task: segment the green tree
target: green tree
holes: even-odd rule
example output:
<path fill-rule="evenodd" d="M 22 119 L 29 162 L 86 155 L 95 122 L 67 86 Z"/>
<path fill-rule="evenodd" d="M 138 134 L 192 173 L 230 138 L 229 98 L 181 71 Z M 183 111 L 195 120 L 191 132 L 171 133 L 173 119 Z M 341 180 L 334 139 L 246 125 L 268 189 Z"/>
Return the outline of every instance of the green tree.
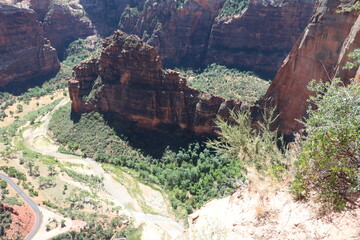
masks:
<path fill-rule="evenodd" d="M 345 206 L 350 194 L 360 190 L 360 88 L 360 84 L 353 82 L 345 87 L 339 79 L 335 79 L 331 82 L 317 84 L 312 82 L 309 89 L 316 94 L 309 99 L 311 104 L 307 112 L 308 116 L 304 123 L 308 135 L 303 143 L 302 151 L 296 164 L 297 168 L 297 173 L 294 181 L 292 185 L 292 190 L 297 198 L 306 197 L 312 191 L 316 192 L 317 196 L 325 203 L 331 203 L 335 210 L 342 210 Z"/>
<path fill-rule="evenodd" d="M 23 112 L 23 106 L 20 104 L 18 104 L 17 107 L 17 113 L 19 113 Z"/>

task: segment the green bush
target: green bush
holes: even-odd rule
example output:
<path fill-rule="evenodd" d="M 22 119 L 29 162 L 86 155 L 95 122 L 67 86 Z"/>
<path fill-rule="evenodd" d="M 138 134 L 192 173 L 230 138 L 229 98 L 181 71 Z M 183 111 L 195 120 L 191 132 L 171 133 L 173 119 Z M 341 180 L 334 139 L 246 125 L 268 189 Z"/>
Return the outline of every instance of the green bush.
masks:
<path fill-rule="evenodd" d="M 264 122 L 258 122 L 259 129 L 254 129 L 252 126 L 250 111 L 237 112 L 237 113 L 232 112 L 231 115 L 235 123 L 230 123 L 220 118 L 215 121 L 220 130 L 219 131 L 220 137 L 216 140 L 209 141 L 208 145 L 213 148 L 218 152 L 240 160 L 243 166 L 244 176 L 250 169 L 254 169 L 261 175 L 267 175 L 269 174 L 276 178 L 280 177 L 282 172 L 286 170 L 288 164 L 286 155 L 284 153 L 284 149 L 279 149 L 278 144 L 284 146 L 282 137 L 279 137 L 277 131 L 270 131 L 270 125 L 275 121 L 274 110 L 265 110 L 263 116 Z"/>
<path fill-rule="evenodd" d="M 312 82 L 309 89 L 316 94 L 309 99 L 311 104 L 307 112 L 308 116 L 304 123 L 308 135 L 303 143 L 302 151 L 296 164 L 297 168 L 297 173 L 294 181 L 292 185 L 292 191 L 297 198 L 307 197 L 311 191 L 315 191 L 320 200 L 326 203 L 330 203 L 335 210 L 342 210 L 345 206 L 350 194 L 360 190 L 360 91 L 360 84 L 353 82 L 348 86 L 344 86 L 338 79 L 334 79 L 332 82 L 316 84 Z"/>
<path fill-rule="evenodd" d="M 229 18 L 237 14 L 240 14 L 243 9 L 248 5 L 249 1 L 250 0 L 228 0 L 224 3 L 223 7 L 220 12 L 218 18 Z"/>

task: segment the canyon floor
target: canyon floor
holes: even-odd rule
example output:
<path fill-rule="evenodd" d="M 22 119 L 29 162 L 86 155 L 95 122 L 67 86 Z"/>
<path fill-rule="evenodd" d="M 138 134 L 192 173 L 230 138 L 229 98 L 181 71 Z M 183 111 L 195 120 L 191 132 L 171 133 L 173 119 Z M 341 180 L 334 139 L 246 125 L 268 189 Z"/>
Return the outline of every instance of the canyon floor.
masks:
<path fill-rule="evenodd" d="M 254 182 L 237 190 L 231 195 L 225 198 L 211 201 L 188 217 L 189 227 L 185 227 L 175 216 L 168 201 L 168 197 L 159 186 L 148 186 L 140 182 L 125 170 L 110 165 L 98 163 L 89 158 L 84 158 L 59 152 L 59 146 L 48 131 L 48 124 L 54 111 L 69 102 L 69 98 L 64 98 L 53 110 L 37 119 L 34 126 L 27 124 L 19 129 L 20 139 L 13 140 L 14 145 L 18 141 L 22 141 L 28 150 L 53 157 L 61 163 L 82 174 L 97 176 L 103 179 L 103 187 L 94 190 L 102 201 L 103 209 L 109 208 L 108 202 L 113 202 L 118 209 L 117 215 L 126 215 L 134 222 L 134 226 L 142 229 L 141 238 L 145 240 L 158 239 L 191 239 L 195 240 L 206 239 L 223 239 L 227 240 L 244 239 L 335 239 L 351 239 L 356 240 L 360 239 L 360 209 L 356 207 L 340 213 L 323 214 L 325 210 L 317 203 L 312 201 L 304 202 L 295 201 L 281 183 L 272 181 Z M 44 218 L 42 225 L 34 239 L 47 239 L 70 230 L 77 230 L 84 226 L 85 222 L 64 217 L 52 209 L 42 206 L 41 210 Z M 40 191 L 40 196 L 33 199 L 40 204 L 45 199 L 62 202 L 59 199 L 60 186 L 65 182 L 72 189 L 94 192 L 91 186 L 70 177 L 61 171 L 57 177 L 58 188 Z M 64 220 L 66 227 L 55 227 L 48 232 L 45 226 L 54 219 L 58 221 Z M 23 170 L 24 166 L 19 166 L 16 160 L 10 164 Z M 354 200 L 360 205 L 359 196 L 354 196 Z M 40 165 L 40 169 L 45 167 Z"/>
<path fill-rule="evenodd" d="M 182 225 L 175 221 L 170 209 L 167 201 L 163 196 L 162 192 L 154 189 L 138 182 L 128 174 L 124 172 L 123 173 L 127 181 L 123 179 L 117 181 L 111 173 L 105 171 L 100 164 L 89 158 L 82 158 L 75 156 L 64 154 L 58 152 L 58 147 L 47 133 L 47 127 L 52 114 L 49 113 L 40 119 L 40 124 L 38 127 L 24 131 L 23 136 L 25 145 L 31 150 L 42 154 L 54 157 L 61 162 L 77 164 L 82 166 L 76 171 L 84 171 L 89 174 L 103 178 L 104 191 L 100 197 L 110 199 L 122 208 L 121 214 L 124 214 L 134 219 L 136 227 L 142 225 L 143 231 L 143 239 L 174 239 L 182 233 L 184 229 Z M 129 185 L 122 184 L 122 181 L 127 182 L 131 182 L 140 189 L 140 193 L 135 196 L 128 189 Z M 64 99 L 54 110 L 68 102 L 68 99 Z M 73 183 L 82 188 L 87 188 L 83 184 Z M 38 239 L 42 239 L 43 232 L 39 232 Z M 152 214 L 144 210 L 144 208 L 151 209 Z M 61 232 L 54 232 L 54 236 Z M 71 180 L 66 182 L 72 184 Z"/>

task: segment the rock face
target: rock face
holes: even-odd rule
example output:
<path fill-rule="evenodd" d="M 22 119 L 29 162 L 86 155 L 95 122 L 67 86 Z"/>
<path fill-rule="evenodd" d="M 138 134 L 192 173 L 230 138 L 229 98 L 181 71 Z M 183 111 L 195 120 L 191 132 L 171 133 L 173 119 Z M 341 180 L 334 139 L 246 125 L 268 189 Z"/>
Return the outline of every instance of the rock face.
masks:
<path fill-rule="evenodd" d="M 94 34 L 94 28 L 90 20 L 86 16 L 85 11 L 79 3 L 74 2 L 73 4 L 63 4 L 53 3 L 51 7 L 49 8 L 43 21 L 43 26 L 45 35 L 50 41 L 52 46 L 56 48 L 57 51 L 60 58 L 63 58 L 63 53 L 65 49 L 70 42 L 80 38 L 86 37 Z"/>
<path fill-rule="evenodd" d="M 308 103 L 307 103 L 310 93 L 307 89 L 308 84 L 312 79 L 327 81 L 335 77 L 340 77 L 345 81 L 355 76 L 357 70 L 343 70 L 343 66 L 348 60 L 348 54 L 353 50 L 360 47 L 360 18 L 358 12 L 335 13 L 344 1 L 334 0 L 318 0 L 316 11 L 309 24 L 293 49 L 286 59 L 263 99 L 263 104 L 268 104 L 276 105 L 280 115 L 277 122 L 280 131 L 284 133 L 289 134 L 304 127 L 295 119 L 301 119 L 305 116 Z"/>
<path fill-rule="evenodd" d="M 127 8 L 120 20 L 120 29 L 128 33 L 135 34 L 151 45 L 155 46 L 164 63 L 168 66 L 181 65 L 188 66 L 199 65 L 203 64 L 206 55 L 210 32 L 214 20 L 224 4 L 225 0 L 206 0 L 202 1 L 196 0 L 189 0 L 183 6 L 179 6 L 179 1 L 175 1 L 167 0 L 159 3 L 155 0 L 146 1 L 141 11 Z"/>
<path fill-rule="evenodd" d="M 64 50 L 68 43 L 78 38 L 86 37 L 95 33 L 105 36 L 110 35 L 115 29 L 119 29 L 127 33 L 136 35 L 157 49 L 162 61 L 166 67 L 181 66 L 202 67 L 214 62 L 244 70 L 252 70 L 263 74 L 270 79 L 280 66 L 283 60 L 308 22 L 313 10 L 314 0 L 250 0 L 249 6 L 235 14 L 223 15 L 231 0 L 166 0 L 162 1 L 152 0 L 75 0 L 62 2 L 53 0 L 24 0 L 20 2 L 16 0 L 6 0 L 14 4 L 27 6 L 35 10 L 38 20 L 43 23 L 45 36 L 57 50 L 60 59 L 62 59 Z"/>
<path fill-rule="evenodd" d="M 214 62 L 246 70 L 257 70 L 261 72 L 275 74 L 284 59 L 306 26 L 312 14 L 315 0 L 284 1 L 256 0 L 251 0 L 249 6 L 236 16 L 220 17 L 225 0 L 190 0 L 181 6 L 175 1 L 165 1 L 158 3 L 153 0 L 146 2 L 143 7 L 125 9 L 120 20 L 120 29 L 128 33 L 135 34 L 151 45 L 156 47 L 163 61 L 167 66 L 182 65 L 194 66 L 203 65 Z"/>
<path fill-rule="evenodd" d="M 50 44 L 48 40 L 44 38 L 43 30 L 39 23 L 36 20 L 36 16 L 33 10 L 26 9 L 8 5 L 0 4 L 0 86 L 2 87 L 6 85 L 10 82 L 23 81 L 28 81 L 36 78 L 40 78 L 58 71 L 60 66 L 55 49 Z"/>
<path fill-rule="evenodd" d="M 56 49 L 59 57 L 62 58 L 66 47 L 71 42 L 79 38 L 83 38 L 95 34 L 95 29 L 84 8 L 80 3 L 80 0 L 65 1 L 47 0 L 24 0 L 20 1 L 16 0 L 6 0 L 11 4 L 17 6 L 29 8 L 34 10 L 36 14 L 36 18 L 42 25 L 45 37 L 50 40 L 51 45 Z"/>
<path fill-rule="evenodd" d="M 268 76 L 274 76 L 283 61 L 308 23 L 313 12 L 315 0 L 285 1 L 267 1 L 251 0 L 247 8 L 242 12 L 230 19 L 224 18 L 217 18 L 213 24 L 209 41 L 208 52 L 208 62 L 217 62 L 225 65 L 238 67 L 249 70 L 267 73 Z"/>
<path fill-rule="evenodd" d="M 229 109 L 235 109 L 240 108 L 241 103 L 228 100 L 195 90 L 187 86 L 185 79 L 179 77 L 178 73 L 170 70 L 163 70 L 161 61 L 154 48 L 140 40 L 138 37 L 118 31 L 104 41 L 101 57 L 85 62 L 74 68 L 75 76 L 69 83 L 69 90 L 72 103 L 72 110 L 77 113 L 95 110 L 112 115 L 113 118 L 133 123 L 136 127 L 176 134 L 191 134 L 200 135 L 213 133 L 213 121 L 217 114 L 229 118 Z"/>

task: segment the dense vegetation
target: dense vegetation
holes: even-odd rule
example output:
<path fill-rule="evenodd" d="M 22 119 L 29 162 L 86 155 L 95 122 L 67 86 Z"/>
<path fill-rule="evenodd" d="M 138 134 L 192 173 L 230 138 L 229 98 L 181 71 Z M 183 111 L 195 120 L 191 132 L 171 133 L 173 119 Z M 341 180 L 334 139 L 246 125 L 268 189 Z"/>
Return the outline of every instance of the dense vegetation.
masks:
<path fill-rule="evenodd" d="M 248 102 L 254 102 L 260 98 L 266 91 L 270 84 L 269 82 L 261 79 L 256 76 L 250 72 L 241 72 L 236 69 L 230 69 L 224 66 L 215 64 L 212 64 L 202 71 L 197 71 L 177 69 L 183 77 L 187 78 L 190 86 L 200 90 L 205 91 L 221 96 L 229 98 L 237 99 Z"/>
<path fill-rule="evenodd" d="M 311 191 L 315 191 L 322 202 L 329 203 L 337 210 L 343 210 L 351 194 L 360 190 L 360 96 L 360 84 L 354 82 L 345 87 L 338 79 L 334 79 L 332 82 L 316 84 L 313 82 L 309 89 L 317 95 L 310 97 L 309 101 L 312 103 L 307 112 L 308 116 L 304 123 L 308 135 L 303 143 L 302 151 L 296 164 L 297 168 L 297 174 L 292 186 L 293 193 L 299 198 L 308 197 Z M 311 107 L 316 105 L 316 109 Z"/>
<path fill-rule="evenodd" d="M 57 236 L 51 239 L 54 240 L 85 240 L 100 239 L 105 240 L 118 239 L 121 237 L 128 239 L 135 239 L 131 238 L 131 234 L 134 229 L 129 227 L 123 228 L 126 226 L 127 220 L 119 218 L 114 218 L 112 219 L 97 219 L 92 221 L 82 228 L 81 227 L 80 232 L 75 231 L 71 231 Z"/>
<path fill-rule="evenodd" d="M 70 107 L 67 106 L 62 108 L 54 114 L 49 126 L 53 133 L 60 143 L 66 146 L 61 151 L 71 153 L 80 153 L 84 156 L 89 156 L 94 157 L 96 161 L 104 162 L 127 167 L 136 170 L 143 180 L 158 184 L 164 187 L 170 194 L 172 204 L 174 208 L 183 207 L 189 212 L 194 208 L 200 207 L 207 200 L 227 194 L 235 188 L 241 178 L 240 167 L 240 162 L 232 158 L 213 153 L 208 149 L 198 143 L 190 144 L 187 148 L 181 149 L 177 152 L 166 150 L 162 157 L 156 158 L 149 156 L 145 156 L 140 152 L 130 147 L 128 143 L 121 137 L 117 136 L 116 132 L 108 126 L 102 116 L 98 113 L 84 113 L 79 121 L 75 123 L 70 120 Z"/>
<path fill-rule="evenodd" d="M 248 5 L 249 1 L 250 0 L 228 0 L 224 3 L 223 7 L 220 12 L 218 17 L 221 18 L 228 18 L 232 17 L 237 14 L 240 14 L 243 9 Z"/>
<path fill-rule="evenodd" d="M 9 227 L 11 223 L 11 216 L 10 211 L 7 210 L 4 205 L 0 204 L 0 239 L 5 239 L 6 233 L 6 229 L 9 228 Z"/>

